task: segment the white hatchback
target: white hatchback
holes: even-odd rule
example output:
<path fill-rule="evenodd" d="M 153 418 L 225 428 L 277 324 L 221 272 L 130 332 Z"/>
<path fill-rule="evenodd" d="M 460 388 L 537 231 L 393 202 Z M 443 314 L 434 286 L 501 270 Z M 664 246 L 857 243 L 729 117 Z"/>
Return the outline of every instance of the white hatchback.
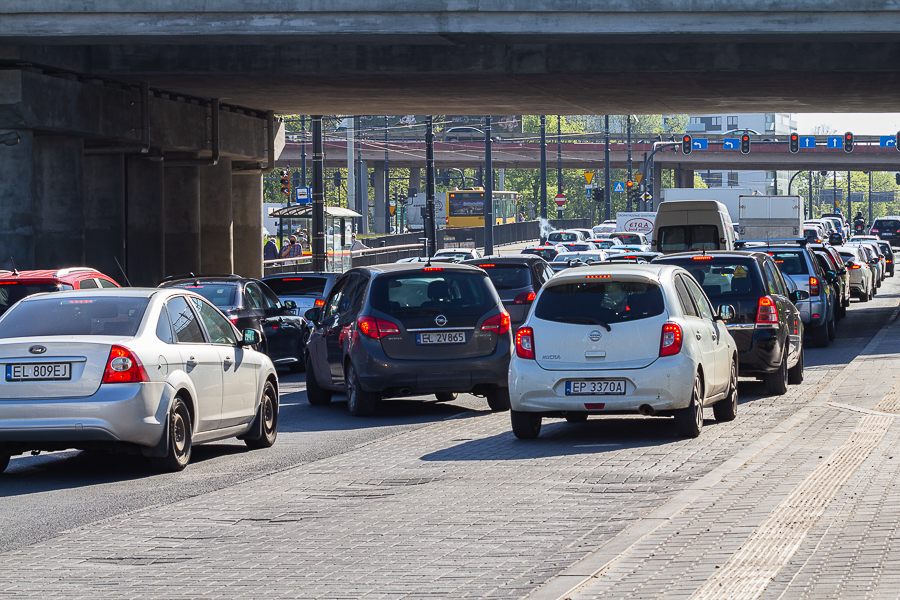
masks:
<path fill-rule="evenodd" d="M 733 316 L 734 308 L 725 304 L 717 316 L 703 290 L 686 270 L 673 265 L 610 264 L 583 267 L 560 272 L 540 290 L 529 315 L 516 334 L 516 354 L 510 362 L 509 378 L 512 430 L 519 439 L 531 439 L 539 434 L 543 417 L 562 417 L 571 422 L 582 422 L 590 415 L 631 414 L 674 417 L 678 432 L 685 437 L 698 437 L 703 425 L 703 407 L 713 405 L 716 421 L 734 420 L 737 408 L 737 348 L 722 320 Z"/>
<path fill-rule="evenodd" d="M 127 288 L 38 294 L 23 299 L 0 317 L 0 409 L 0 473 L 7 467 L 11 456 L 30 451 L 103 448 L 129 451 L 149 456 L 160 470 L 182 470 L 190 460 L 192 445 L 236 436 L 252 448 L 270 447 L 276 439 L 278 419 L 278 379 L 270 358 L 251 348 L 260 341 L 261 333 L 250 328 L 241 333 L 205 298 L 181 288 L 151 289 Z"/>

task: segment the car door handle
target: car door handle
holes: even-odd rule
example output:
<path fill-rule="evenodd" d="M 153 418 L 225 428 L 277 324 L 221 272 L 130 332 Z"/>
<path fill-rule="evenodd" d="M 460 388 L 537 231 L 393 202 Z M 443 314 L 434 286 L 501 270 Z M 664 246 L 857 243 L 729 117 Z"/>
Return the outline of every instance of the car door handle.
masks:
<path fill-rule="evenodd" d="M 232 361 L 230 357 L 225 357 L 223 363 L 226 368 L 230 367 L 232 365 Z"/>
<path fill-rule="evenodd" d="M 198 364 L 193 356 L 192 357 L 191 356 L 187 362 L 186 360 L 186 366 L 189 368 L 195 368 Z"/>

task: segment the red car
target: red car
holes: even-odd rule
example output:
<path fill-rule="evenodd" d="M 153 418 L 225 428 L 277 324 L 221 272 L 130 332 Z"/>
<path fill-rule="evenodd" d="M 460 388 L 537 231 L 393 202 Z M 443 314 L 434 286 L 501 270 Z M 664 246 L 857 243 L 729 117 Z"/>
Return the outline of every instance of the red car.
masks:
<path fill-rule="evenodd" d="M 23 298 L 36 293 L 78 289 L 90 289 L 120 287 L 113 279 L 94 269 L 81 267 L 55 270 L 0 271 L 0 315 L 14 304 Z"/>

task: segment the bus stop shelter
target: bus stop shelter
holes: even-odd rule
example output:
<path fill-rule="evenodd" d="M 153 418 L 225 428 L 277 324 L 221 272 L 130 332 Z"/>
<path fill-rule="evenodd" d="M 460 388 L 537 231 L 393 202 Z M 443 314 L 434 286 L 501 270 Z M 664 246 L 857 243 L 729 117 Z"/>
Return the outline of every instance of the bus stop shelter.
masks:
<path fill-rule="evenodd" d="M 362 217 L 359 213 L 342 207 L 325 206 L 325 233 L 326 271 L 343 272 L 351 268 L 351 258 L 350 249 L 352 242 L 353 219 Z M 304 229 L 312 235 L 312 204 L 293 204 L 271 212 L 270 217 L 278 219 L 281 223 L 279 232 L 286 230 L 290 235 L 299 229 Z M 285 222 L 289 227 L 284 227 Z"/>

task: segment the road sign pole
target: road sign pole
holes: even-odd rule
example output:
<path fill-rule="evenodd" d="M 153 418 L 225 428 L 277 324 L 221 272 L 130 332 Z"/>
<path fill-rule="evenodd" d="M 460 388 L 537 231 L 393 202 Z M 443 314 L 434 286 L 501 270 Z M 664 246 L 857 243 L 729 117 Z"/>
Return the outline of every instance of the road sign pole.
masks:
<path fill-rule="evenodd" d="M 604 214 L 604 220 L 611 220 L 611 195 L 612 197 L 610 158 L 610 136 L 609 115 L 605 115 L 605 152 L 604 163 L 605 167 L 604 180 L 604 192 L 605 198 L 603 199 L 605 207 Z"/>
<path fill-rule="evenodd" d="M 493 179 L 492 156 L 492 141 L 491 136 L 492 120 L 491 116 L 485 116 L 485 170 L 483 179 L 484 189 L 484 254 L 487 256 L 493 254 L 493 227 L 495 221 L 493 211 Z"/>
<path fill-rule="evenodd" d="M 546 237 L 544 231 L 543 222 L 547 220 L 548 216 L 547 209 L 547 169 L 546 146 L 546 116 L 541 114 L 540 119 L 540 209 L 541 229 L 540 240 L 541 244 L 546 243 Z"/>
<path fill-rule="evenodd" d="M 426 253 L 428 257 L 433 256 L 436 250 L 436 235 L 437 231 L 435 217 L 435 172 L 434 149 L 433 118 L 430 114 L 426 120 L 426 193 L 424 227 L 426 238 Z"/>
<path fill-rule="evenodd" d="M 632 151 L 631 130 L 631 116 L 630 113 L 627 117 L 627 176 L 629 181 L 632 181 L 633 173 Z M 632 196 L 630 193 L 627 198 L 627 212 L 633 212 L 633 203 Z"/>
<path fill-rule="evenodd" d="M 326 270 L 325 239 L 325 220 L 324 216 L 325 198 L 324 167 L 324 153 L 322 123 L 322 115 L 312 115 L 313 172 L 312 219 L 312 249 L 312 263 L 313 271 L 322 272 Z"/>

